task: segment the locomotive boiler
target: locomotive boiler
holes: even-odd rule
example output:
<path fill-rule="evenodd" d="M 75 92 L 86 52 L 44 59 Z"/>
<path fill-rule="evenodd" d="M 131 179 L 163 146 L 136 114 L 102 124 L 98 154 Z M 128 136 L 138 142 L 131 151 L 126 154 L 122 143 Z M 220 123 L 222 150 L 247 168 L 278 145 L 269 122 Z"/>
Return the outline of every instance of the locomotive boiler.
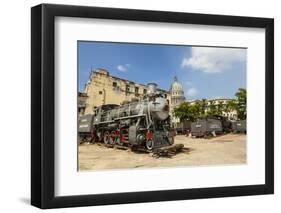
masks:
<path fill-rule="evenodd" d="M 102 142 L 106 144 L 116 144 L 130 146 L 142 146 L 149 150 L 171 145 L 174 143 L 174 137 L 173 130 L 171 129 L 169 112 L 170 108 L 169 103 L 164 94 L 156 90 L 157 84 L 153 83 L 149 83 L 147 93 L 143 100 L 136 100 L 119 105 L 113 104 L 109 104 L 103 105 L 94 109 L 94 114 L 81 116 L 79 120 L 78 130 L 80 139 L 83 140 L 88 140 Z"/>

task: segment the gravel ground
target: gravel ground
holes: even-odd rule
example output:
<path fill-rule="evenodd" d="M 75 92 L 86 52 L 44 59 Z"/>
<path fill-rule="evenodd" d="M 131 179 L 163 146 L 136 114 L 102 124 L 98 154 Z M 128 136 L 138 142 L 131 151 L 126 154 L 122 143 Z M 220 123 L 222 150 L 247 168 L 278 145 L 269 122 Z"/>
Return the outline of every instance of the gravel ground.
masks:
<path fill-rule="evenodd" d="M 94 144 L 83 144 L 79 146 L 79 171 L 112 169 L 131 168 L 167 167 L 176 166 L 193 166 L 216 165 L 242 164 L 246 163 L 246 135 L 234 134 L 229 134 L 209 139 L 199 138 L 193 138 L 180 135 L 175 137 L 175 143 L 184 145 L 189 151 L 181 152 L 169 158 L 165 157 L 155 158 L 150 155 L 152 154 L 144 153 L 136 153 L 129 150 L 124 150 L 108 148 Z"/>

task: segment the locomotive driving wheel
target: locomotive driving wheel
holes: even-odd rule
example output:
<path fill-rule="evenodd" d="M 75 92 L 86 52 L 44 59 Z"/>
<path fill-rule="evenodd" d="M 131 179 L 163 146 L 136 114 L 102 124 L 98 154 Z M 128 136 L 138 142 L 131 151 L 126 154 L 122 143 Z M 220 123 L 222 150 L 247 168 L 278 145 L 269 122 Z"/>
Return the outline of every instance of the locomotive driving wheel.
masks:
<path fill-rule="evenodd" d="M 145 145 L 148 150 L 152 150 L 154 146 L 154 143 L 152 139 L 148 139 L 147 141 L 146 139 Z"/>
<path fill-rule="evenodd" d="M 90 138 L 90 142 L 93 143 L 95 143 L 97 139 L 96 133 L 95 129 L 93 130 L 92 130 Z"/>
<path fill-rule="evenodd" d="M 118 136 L 116 131 L 112 130 L 114 131 L 111 131 L 109 142 L 111 144 L 115 144 Z"/>
<path fill-rule="evenodd" d="M 106 144 L 109 144 L 110 142 L 110 135 L 109 131 L 105 131 L 104 134 L 103 138 L 103 142 Z"/>

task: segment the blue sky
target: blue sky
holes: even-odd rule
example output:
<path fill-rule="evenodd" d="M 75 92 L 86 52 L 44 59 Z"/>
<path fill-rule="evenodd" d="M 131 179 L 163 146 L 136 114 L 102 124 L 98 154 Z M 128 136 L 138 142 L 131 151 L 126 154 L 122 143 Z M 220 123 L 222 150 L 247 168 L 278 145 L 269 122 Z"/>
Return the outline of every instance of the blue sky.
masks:
<path fill-rule="evenodd" d="M 233 97 L 238 88 L 246 88 L 246 49 L 190 46 L 163 45 L 151 44 L 115 43 L 107 42 L 94 42 L 78 41 L 78 61 L 79 91 L 83 91 L 85 83 L 86 83 L 91 69 L 102 68 L 107 69 L 111 75 L 144 84 L 151 82 L 157 83 L 160 88 L 168 90 L 175 75 L 184 88 L 185 95 L 188 100 L 217 97 Z"/>

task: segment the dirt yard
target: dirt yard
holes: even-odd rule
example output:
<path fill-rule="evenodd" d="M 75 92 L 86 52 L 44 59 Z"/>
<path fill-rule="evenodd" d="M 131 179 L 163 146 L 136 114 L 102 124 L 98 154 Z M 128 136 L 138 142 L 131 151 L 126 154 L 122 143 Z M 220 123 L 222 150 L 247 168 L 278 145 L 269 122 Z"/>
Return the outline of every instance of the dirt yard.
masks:
<path fill-rule="evenodd" d="M 175 137 L 175 144 L 182 144 L 189 150 L 178 153 L 170 158 L 165 157 L 155 158 L 150 154 L 146 153 L 138 153 L 127 150 L 122 150 L 114 148 L 109 148 L 101 146 L 97 144 L 83 144 L 79 146 L 79 171 L 96 170 L 130 168 L 166 167 L 181 166 L 217 165 L 240 164 L 246 163 L 246 135 L 230 134 L 227 135 L 219 136 L 215 138 L 208 139 L 200 138 L 193 138 L 180 135 Z"/>

